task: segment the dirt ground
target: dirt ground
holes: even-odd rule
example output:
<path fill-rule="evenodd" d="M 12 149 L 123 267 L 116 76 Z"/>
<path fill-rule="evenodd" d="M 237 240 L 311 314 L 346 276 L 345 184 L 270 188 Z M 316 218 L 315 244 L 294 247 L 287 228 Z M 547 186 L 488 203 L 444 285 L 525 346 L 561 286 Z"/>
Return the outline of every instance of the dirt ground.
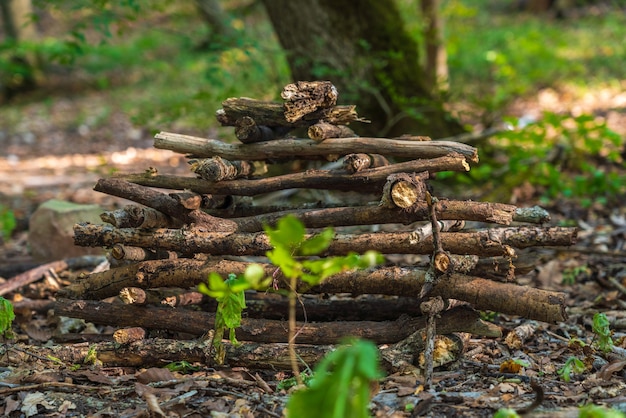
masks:
<path fill-rule="evenodd" d="M 546 324 L 500 314 L 489 315 L 489 320 L 503 329 L 503 338 L 466 338 L 463 354 L 453 362 L 436 370 L 433 388 L 424 390 L 422 376 L 397 373 L 386 376 L 373 391 L 372 412 L 377 417 L 423 416 L 458 416 L 489 417 L 500 407 L 523 409 L 540 396 L 540 404 L 529 416 L 577 416 L 578 406 L 594 403 L 626 411 L 626 206 L 622 206 L 582 208 L 563 203 L 546 208 L 552 215 L 551 224 L 573 219 L 580 230 L 578 242 L 573 248 L 546 249 L 536 252 L 537 264 L 531 272 L 517 278 L 518 283 L 567 293 L 568 319 L 564 323 Z M 157 367 L 75 364 L 48 355 L 48 350 L 61 345 L 78 348 L 111 340 L 113 328 L 54 316 L 55 292 L 76 278 L 81 270 L 61 269 L 41 273 L 38 281 L 3 295 L 16 304 L 15 339 L 0 341 L 0 415 L 9 417 L 100 416 L 204 416 L 281 417 L 288 392 L 277 387 L 289 372 L 258 367 L 210 368 L 199 362 L 176 372 Z M 171 152 L 153 149 L 151 134 L 133 126 L 125 115 L 111 111 L 109 123 L 70 123 L 73 114 L 98 107 L 104 98 L 96 94 L 58 99 L 50 106 L 39 104 L 27 105 L 19 121 L 1 121 L 0 132 L 0 202 L 13 210 L 18 218 L 18 230 L 0 249 L 0 286 L 35 266 L 27 247 L 28 218 L 39 203 L 54 198 L 113 207 L 122 202 L 91 190 L 97 179 L 118 172 L 140 172 L 153 166 L 163 173 L 188 173 L 184 158 Z M 608 90 L 568 104 L 566 109 L 593 112 L 605 117 L 616 131 L 626 134 L 626 95 Z M 568 94 L 545 90 L 534 99 L 516 102 L 510 110 L 518 115 L 538 113 L 540 109 L 562 110 Z M 614 350 L 606 355 L 595 347 L 591 320 L 596 312 L 604 312 L 611 323 Z M 521 347 L 507 345 L 504 336 L 521 325 L 530 331 Z M 584 370 L 573 372 L 568 382 L 558 373 L 573 355 L 584 362 Z M 149 331 L 149 338 L 183 339 L 190 337 L 161 331 Z M 505 361 L 514 359 L 521 369 Z"/>

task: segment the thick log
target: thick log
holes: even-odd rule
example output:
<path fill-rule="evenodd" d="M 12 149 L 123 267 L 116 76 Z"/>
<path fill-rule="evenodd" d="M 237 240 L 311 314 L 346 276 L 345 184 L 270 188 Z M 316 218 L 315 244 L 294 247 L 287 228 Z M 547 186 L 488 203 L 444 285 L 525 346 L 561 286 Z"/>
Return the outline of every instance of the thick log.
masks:
<path fill-rule="evenodd" d="M 284 106 L 285 110 L 284 112 L 285 118 L 288 122 L 293 123 L 314 112 L 320 109 L 326 109 L 334 107 L 337 103 L 338 93 L 336 88 L 330 81 L 300 81 L 286 85 L 281 93 L 281 97 L 285 100 Z"/>
<path fill-rule="evenodd" d="M 352 138 L 358 136 L 350 128 L 344 125 L 336 125 L 330 124 L 326 122 L 319 122 L 311 126 L 310 126 L 307 132 L 309 138 L 317 142 L 320 142 L 326 139 L 331 138 Z"/>
<path fill-rule="evenodd" d="M 153 288 L 164 287 L 192 288 L 202 282 L 206 282 L 209 274 L 214 271 L 226 278 L 229 273 L 242 274 L 250 263 L 224 260 L 210 261 L 179 259 L 150 261 L 129 265 L 99 273 L 93 273 L 86 278 L 59 290 L 59 296 L 72 298 L 101 299 L 117 295 L 122 288 L 127 287 Z M 560 322 L 566 319 L 564 294 L 521 286 L 511 283 L 501 283 L 475 277 L 454 273 L 441 279 L 431 291 L 431 296 L 440 296 L 445 299 L 456 299 L 470 302 L 476 309 L 494 311 L 552 323 Z M 418 268 L 385 267 L 372 270 L 363 270 L 341 273 L 331 277 L 315 288 L 303 284 L 297 289 L 301 293 L 349 293 L 353 295 L 372 294 L 412 297 L 418 297 L 424 282 L 426 270 Z M 273 275 L 277 269 L 274 265 L 262 264 L 267 276 Z M 280 280 L 277 284 L 286 287 Z"/>
<path fill-rule="evenodd" d="M 286 127 L 290 128 L 307 127 L 321 120 L 336 124 L 348 124 L 352 122 L 360 120 L 353 105 L 345 105 L 319 109 L 313 112 L 303 115 L 300 119 L 289 121 L 286 116 L 284 104 L 279 102 L 264 101 L 247 98 L 229 98 L 222 102 L 222 108 L 216 112 L 216 117 L 219 123 L 225 126 L 237 126 L 237 121 L 245 117 L 251 117 L 257 124 L 272 127 Z"/>
<path fill-rule="evenodd" d="M 111 247 L 118 244 L 154 249 L 163 249 L 191 254 L 204 253 L 213 255 L 262 256 L 273 248 L 266 233 L 225 233 L 183 229 L 120 229 L 105 225 L 82 223 L 74 226 L 74 241 L 76 245 L 91 247 Z M 441 234 L 441 241 L 446 250 L 455 254 L 466 254 L 490 256 L 512 255 L 507 247 L 524 248 L 536 246 L 566 246 L 575 244 L 577 229 L 573 228 L 554 227 L 550 228 L 530 227 L 489 228 L 471 232 L 446 232 Z M 416 236 L 411 232 L 393 232 L 389 233 L 337 234 L 326 251 L 321 255 L 344 255 L 350 252 L 363 253 L 369 250 L 375 250 L 384 254 L 429 254 L 434 251 L 432 235 L 420 241 L 416 241 Z"/>
<path fill-rule="evenodd" d="M 415 160 L 366 170 L 352 174 L 347 174 L 343 171 L 313 170 L 259 179 L 240 179 L 214 183 L 195 178 L 161 175 L 153 175 L 144 173 L 115 176 L 117 180 L 122 180 L 141 185 L 169 189 L 187 189 L 202 194 L 237 195 L 252 196 L 281 190 L 298 188 L 372 192 L 380 191 L 385 183 L 388 176 L 395 173 L 410 172 L 468 171 L 470 167 L 461 155 L 457 154 L 425 160 Z"/>
<path fill-rule="evenodd" d="M 388 176 L 387 180 L 383 188 L 381 200 L 381 206 L 398 208 L 409 211 L 412 206 L 419 202 L 426 202 L 426 197 L 428 189 L 426 181 L 429 179 L 429 173 L 425 172 L 415 173 L 411 174 L 404 172 Z"/>
<path fill-rule="evenodd" d="M 275 225 L 280 218 L 288 214 L 295 216 L 309 228 L 323 228 L 329 226 L 341 226 L 364 225 L 399 223 L 407 225 L 417 221 L 425 221 L 429 219 L 428 205 L 424 202 L 418 202 L 408 210 L 404 210 L 400 208 L 389 208 L 381 205 L 373 206 L 342 207 L 319 209 L 304 209 L 262 214 L 232 220 L 238 223 L 238 232 L 253 232 L 262 231 L 264 225 Z M 461 220 L 492 223 L 508 225 L 515 221 L 523 222 L 542 223 L 549 221 L 549 214 L 543 209 L 537 207 L 529 208 L 518 208 L 512 205 L 498 203 L 446 200 L 439 199 L 435 207 L 438 220 Z"/>
<path fill-rule="evenodd" d="M 235 223 L 229 220 L 214 217 L 205 213 L 200 210 L 188 210 L 174 198 L 167 195 L 143 186 L 117 179 L 100 179 L 94 188 L 94 190 L 130 200 L 153 208 L 165 214 L 178 219 L 187 224 L 195 224 L 216 231 L 234 231 L 238 228 Z"/>
<path fill-rule="evenodd" d="M 198 175 L 201 178 L 208 181 L 215 182 L 238 179 L 239 178 L 247 178 L 251 176 L 255 173 L 255 168 L 253 164 L 247 161 L 229 161 L 217 156 L 206 159 L 193 159 L 188 161 L 191 167 L 191 171 Z"/>
<path fill-rule="evenodd" d="M 284 137 L 290 130 L 290 128 L 280 127 L 270 127 L 262 125 L 258 125 L 252 117 L 245 116 L 236 121 L 235 135 L 243 144 L 248 144 L 273 140 Z"/>
<path fill-rule="evenodd" d="M 366 169 L 384 166 L 389 165 L 389 161 L 382 155 L 378 154 L 373 154 L 358 153 L 345 156 L 343 163 L 343 167 L 346 171 L 350 173 L 354 173 L 362 171 Z"/>
<path fill-rule="evenodd" d="M 151 338 L 124 345 L 120 345 L 112 341 L 93 343 L 88 342 L 69 345 L 55 344 L 50 347 L 19 344 L 15 345 L 22 350 L 7 350 L 0 358 L 3 363 L 14 363 L 27 364 L 31 361 L 41 362 L 38 358 L 30 357 L 28 353 L 36 353 L 40 356 L 58 359 L 68 364 L 83 364 L 89 352 L 95 353 L 97 360 L 105 366 L 132 367 L 162 367 L 166 362 L 185 361 L 192 363 L 201 363 L 208 367 L 224 366 L 216 363 L 210 342 L 197 340 L 189 341 Z M 227 363 L 232 367 L 244 367 L 255 369 L 289 370 L 291 369 L 287 343 L 260 343 L 244 342 L 237 346 L 224 342 Z M 335 346 L 311 345 L 298 344 L 296 348 L 299 358 L 308 365 L 313 365 Z M 0 389 L 0 395 L 4 394 L 6 389 Z"/>
<path fill-rule="evenodd" d="M 159 329 L 196 335 L 203 335 L 214 327 L 215 317 L 213 313 L 182 309 L 114 304 L 96 301 L 59 299 L 56 303 L 54 310 L 56 315 L 78 318 L 98 324 L 120 327 L 139 327 L 149 329 Z M 426 317 L 402 317 L 393 321 L 340 321 L 307 323 L 297 322 L 297 342 L 303 344 L 334 344 L 349 336 L 365 338 L 378 344 L 399 342 L 426 325 Z M 460 306 L 441 313 L 437 330 L 443 334 L 454 332 L 469 332 L 485 336 L 497 336 L 494 328 L 481 320 L 479 313 L 468 307 Z M 287 321 L 247 318 L 242 318 L 241 327 L 236 329 L 237 339 L 241 341 L 266 342 L 288 342 Z"/>
<path fill-rule="evenodd" d="M 124 208 L 105 212 L 100 215 L 102 221 L 121 228 L 175 228 L 180 227 L 184 224 L 181 221 L 149 207 L 140 207 L 133 205 L 129 205 Z"/>
<path fill-rule="evenodd" d="M 198 158 L 207 158 L 218 156 L 230 160 L 262 160 L 299 157 L 324 157 L 330 155 L 345 155 L 357 152 L 362 153 L 378 154 L 413 159 L 435 158 L 455 153 L 463 155 L 468 162 L 478 162 L 478 154 L 476 148 L 460 143 L 445 141 L 417 141 L 362 137 L 350 138 L 330 138 L 318 143 L 312 140 L 300 139 L 282 139 L 252 144 L 228 144 L 221 141 L 165 132 L 156 133 L 154 144 L 155 148 L 171 150 L 183 154 L 190 154 Z M 257 123 L 262 124 L 259 120 L 255 119 Z"/>

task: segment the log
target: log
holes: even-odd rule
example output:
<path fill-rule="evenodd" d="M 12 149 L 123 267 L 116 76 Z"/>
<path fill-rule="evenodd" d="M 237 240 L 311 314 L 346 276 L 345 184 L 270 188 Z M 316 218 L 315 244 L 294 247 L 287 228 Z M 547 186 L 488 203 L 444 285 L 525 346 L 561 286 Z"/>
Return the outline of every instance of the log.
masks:
<path fill-rule="evenodd" d="M 288 214 L 295 216 L 309 228 L 323 228 L 329 226 L 345 226 L 399 223 L 407 225 L 417 221 L 424 221 L 429 219 L 428 205 L 424 202 L 419 202 L 412 206 L 410 211 L 399 208 L 389 208 L 381 205 L 373 206 L 337 207 L 336 208 L 291 210 L 257 215 L 233 220 L 237 223 L 239 232 L 253 232 L 262 231 L 264 225 L 275 225 L 280 218 Z M 444 200 L 440 199 L 435 208 L 438 220 L 463 220 L 508 225 L 515 221 L 537 223 L 543 223 L 549 221 L 549 214 L 543 209 L 537 207 L 531 208 L 518 208 L 512 205 L 498 203 Z"/>
<path fill-rule="evenodd" d="M 321 170 L 313 170 L 259 179 L 241 179 L 212 183 L 201 179 L 185 177 L 162 175 L 154 175 L 142 173 L 119 175 L 114 178 L 145 186 L 171 189 L 186 189 L 202 194 L 235 195 L 252 196 L 281 190 L 298 188 L 369 192 L 379 192 L 385 183 L 388 176 L 395 173 L 410 172 L 469 171 L 469 166 L 463 157 L 457 154 L 425 160 L 415 160 L 371 169 L 352 174 L 347 174 L 341 171 Z"/>
<path fill-rule="evenodd" d="M 212 232 L 194 229 L 122 229 L 104 225 L 81 223 L 74 226 L 74 241 L 76 245 L 90 247 L 111 247 L 117 244 L 153 249 L 169 250 L 192 254 L 204 253 L 213 255 L 262 256 L 273 248 L 266 233 L 232 233 Z M 530 227 L 489 228 L 471 232 L 446 232 L 441 234 L 442 244 L 447 251 L 456 254 L 491 256 L 513 255 L 507 247 L 524 248 L 536 246 L 565 246 L 574 244 L 577 232 L 576 228 L 554 227 L 550 228 Z M 416 241 L 414 232 L 393 232 L 389 233 L 337 234 L 326 251 L 319 255 L 344 255 L 350 252 L 363 253 L 369 250 L 375 250 L 384 254 L 430 254 L 434 251 L 432 235 L 420 241 Z M 308 234 L 307 239 L 315 235 Z"/>
<path fill-rule="evenodd" d="M 352 174 L 358 172 L 362 171 L 366 169 L 380 167 L 384 166 L 389 165 L 389 161 L 382 155 L 378 154 L 373 154 L 357 153 L 345 156 L 343 163 L 343 168 L 348 172 Z"/>
<path fill-rule="evenodd" d="M 326 109 L 334 107 L 337 103 L 338 93 L 336 88 L 330 81 L 300 81 L 286 85 L 281 93 L 281 98 L 285 99 L 284 108 L 284 112 L 285 118 L 289 123 L 293 123 L 320 109 Z"/>
<path fill-rule="evenodd" d="M 229 161 L 217 156 L 206 159 L 192 159 L 188 161 L 191 167 L 191 171 L 203 179 L 208 181 L 215 182 L 251 177 L 255 172 L 255 168 L 253 164 L 247 161 Z"/>
<path fill-rule="evenodd" d="M 40 358 L 31 358 L 28 353 L 37 353 L 39 357 L 56 358 L 68 364 L 83 364 L 88 353 L 95 353 L 97 360 L 107 367 L 148 367 L 152 366 L 161 367 L 167 363 L 177 361 L 186 361 L 190 363 L 201 363 L 208 367 L 220 367 L 213 358 L 212 346 L 209 342 L 197 340 L 190 341 L 150 338 L 124 345 L 120 345 L 112 341 L 94 343 L 88 342 L 69 345 L 56 344 L 50 347 L 15 344 L 21 351 L 13 350 L 4 352 L 0 357 L 3 363 L 13 363 L 28 364 L 29 360 L 40 362 Z M 244 367 L 256 369 L 287 370 L 291 369 L 287 343 L 248 343 L 244 342 L 237 346 L 224 342 L 227 363 L 232 367 Z M 333 346 L 311 345 L 299 344 L 296 348 L 299 358 L 307 364 L 314 365 L 328 352 L 333 349 Z M 0 395 L 4 395 L 10 389 L 0 389 Z"/>
<path fill-rule="evenodd" d="M 143 186 L 117 179 L 99 179 L 93 190 L 134 201 L 153 208 L 165 214 L 178 219 L 186 224 L 195 224 L 216 231 L 236 231 L 237 225 L 232 221 L 214 217 L 205 213 L 200 210 L 188 210 L 174 198 L 167 195 Z"/>
<path fill-rule="evenodd" d="M 140 207 L 133 205 L 128 205 L 124 208 L 105 212 L 100 215 L 102 221 L 121 228 L 177 228 L 183 225 L 181 221 L 149 207 Z"/>
<path fill-rule="evenodd" d="M 243 144 L 248 144 L 273 140 L 284 137 L 291 129 L 287 127 L 271 127 L 257 124 L 254 119 L 248 116 L 244 116 L 236 122 L 235 131 L 235 135 Z"/>
<path fill-rule="evenodd" d="M 149 329 L 159 329 L 201 336 L 214 327 L 215 314 L 193 310 L 146 306 L 120 305 L 97 301 L 58 299 L 55 305 L 55 315 L 79 318 L 92 323 L 120 327 L 139 327 Z M 378 344 L 399 342 L 426 325 L 426 317 L 402 317 L 393 321 L 340 321 L 307 323 L 297 322 L 297 342 L 301 344 L 334 344 L 349 336 L 365 338 Z M 499 330 L 480 320 L 479 313 L 468 307 L 460 306 L 441 313 L 437 330 L 443 334 L 454 332 L 471 332 L 476 335 L 489 336 L 500 336 Z M 240 327 L 236 329 L 237 340 L 269 343 L 288 342 L 287 321 L 247 318 L 243 318 Z"/>
<path fill-rule="evenodd" d="M 105 261 L 106 261 L 106 256 L 87 255 L 76 257 L 52 262 L 40 265 L 13 277 L 0 284 L 0 296 L 39 280 L 43 277 L 46 272 L 53 271 L 59 273 L 68 269 L 75 269 L 92 268 Z"/>
<path fill-rule="evenodd" d="M 283 103 L 278 102 L 257 100 L 248 98 L 229 98 L 222 102 L 222 109 L 216 110 L 216 117 L 219 123 L 225 126 L 237 126 L 237 121 L 247 116 L 253 119 L 257 124 L 272 127 L 286 127 L 290 128 L 307 127 L 321 120 L 336 124 L 348 124 L 355 121 L 360 121 L 356 111 L 356 107 L 352 105 L 342 105 L 329 108 L 323 108 L 308 114 L 304 115 L 299 119 L 290 122 L 285 115 L 285 107 Z"/>
<path fill-rule="evenodd" d="M 352 138 L 358 136 L 350 128 L 344 125 L 335 125 L 325 122 L 319 122 L 311 126 L 310 126 L 307 132 L 309 138 L 317 142 L 320 142 L 326 139 L 331 138 Z"/>
<path fill-rule="evenodd" d="M 427 181 L 429 177 L 429 173 L 425 172 L 415 173 L 410 174 L 403 172 L 388 176 L 382 192 L 381 202 L 381 206 L 397 208 L 404 210 L 410 211 L 413 206 L 419 202 L 425 202 L 428 190 Z"/>
<path fill-rule="evenodd" d="M 215 156 L 219 156 L 228 160 L 262 160 L 288 158 L 324 157 L 330 155 L 345 155 L 357 152 L 375 154 L 413 159 L 422 159 L 442 157 L 454 153 L 463 155 L 468 162 L 478 162 L 478 153 L 476 148 L 460 143 L 445 141 L 417 141 L 362 137 L 348 138 L 330 138 L 318 143 L 312 140 L 302 139 L 282 139 L 252 144 L 230 144 L 217 140 L 166 132 L 155 134 L 154 148 L 171 150 L 178 153 L 190 154 L 198 158 L 209 158 Z M 264 124 L 257 119 L 257 123 Z"/>
<path fill-rule="evenodd" d="M 210 261 L 180 259 L 148 261 L 125 266 L 99 273 L 93 273 L 86 278 L 59 290 L 58 295 L 62 297 L 93 299 L 103 299 L 117 295 L 122 288 L 127 287 L 153 288 L 164 287 L 192 288 L 202 282 L 206 282 L 209 274 L 214 272 L 226 277 L 229 273 L 242 274 L 250 263 L 224 260 Z M 501 283 L 462 274 L 453 273 L 440 280 L 431 292 L 431 296 L 440 296 L 445 299 L 456 299 L 470 302 L 475 309 L 494 311 L 552 323 L 561 322 L 566 319 L 564 294 L 521 286 L 511 283 Z M 331 277 L 315 288 L 302 284 L 297 288 L 299 293 L 349 293 L 353 295 L 376 294 L 396 296 L 415 297 L 419 295 L 425 279 L 426 270 L 418 268 L 383 267 L 371 270 L 361 270 L 341 273 Z M 267 276 L 273 275 L 277 268 L 270 264 L 262 264 Z M 279 280 L 278 285 L 286 286 Z"/>

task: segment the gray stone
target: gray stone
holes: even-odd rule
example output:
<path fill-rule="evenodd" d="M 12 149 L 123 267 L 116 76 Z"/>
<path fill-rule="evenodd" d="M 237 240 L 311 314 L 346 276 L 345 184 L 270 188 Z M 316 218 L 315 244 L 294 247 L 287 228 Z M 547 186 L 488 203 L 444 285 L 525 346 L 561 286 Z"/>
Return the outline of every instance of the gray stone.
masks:
<path fill-rule="evenodd" d="M 101 248 L 94 248 L 82 247 L 74 245 L 73 228 L 76 223 L 85 222 L 102 223 L 99 216 L 104 210 L 97 205 L 86 205 L 53 199 L 43 203 L 38 207 L 29 220 L 29 234 L 28 238 L 32 256 L 36 261 L 47 262 L 90 254 L 103 254 L 106 252 Z"/>

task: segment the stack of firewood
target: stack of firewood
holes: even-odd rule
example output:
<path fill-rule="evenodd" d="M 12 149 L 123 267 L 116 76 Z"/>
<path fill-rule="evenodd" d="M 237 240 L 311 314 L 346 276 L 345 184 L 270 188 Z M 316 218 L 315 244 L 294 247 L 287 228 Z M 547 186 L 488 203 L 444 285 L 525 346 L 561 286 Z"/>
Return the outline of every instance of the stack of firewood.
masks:
<path fill-rule="evenodd" d="M 242 274 L 251 261 L 259 262 L 271 246 L 262 228 L 291 213 L 312 230 L 333 225 L 338 233 L 323 256 L 375 250 L 383 254 L 431 255 L 430 266 L 386 264 L 372 269 L 341 273 L 310 289 L 302 284 L 297 340 L 303 360 L 314 361 L 318 348 L 350 335 L 367 338 L 377 343 L 402 344 L 427 326 L 430 316 L 423 316 L 420 302 L 435 297 L 467 303 L 447 303 L 437 314 L 437 334 L 464 332 L 482 336 L 500 336 L 500 328 L 481 320 L 476 310 L 489 310 L 552 323 L 566 320 L 564 294 L 519 285 L 514 281 L 519 249 L 541 246 L 566 246 L 574 243 L 577 232 L 572 228 L 540 226 L 550 220 L 547 212 L 539 207 L 521 208 L 506 204 L 451 200 L 435 197 L 427 185 L 429 177 L 440 171 L 468 171 L 478 160 L 477 149 L 462 143 L 412 136 L 388 139 L 357 137 L 347 125 L 360 120 L 353 106 L 337 106 L 337 91 L 330 82 L 300 82 L 286 86 L 282 94 L 283 104 L 243 98 L 225 100 L 215 116 L 222 125 L 234 127 L 239 144 L 164 132 L 155 135 L 155 147 L 188 155 L 192 174 L 186 177 L 158 174 L 155 170 L 98 180 L 95 190 L 139 203 L 101 215 L 107 225 L 77 224 L 74 237 L 77 245 L 107 247 L 117 264 L 109 270 L 91 274 L 63 289 L 55 312 L 113 326 L 168 330 L 200 336 L 213 327 L 214 313 L 185 307 L 207 306 L 207 300 L 194 289 L 213 272 Z M 231 348 L 226 361 L 249 365 L 239 350 L 259 350 L 259 345 L 287 342 L 286 299 L 278 293 L 249 293 L 247 315 L 236 337 L 247 344 Z M 287 189 L 313 189 L 376 195 L 376 202 L 340 206 L 323 202 L 256 204 L 258 196 Z M 267 174 L 267 165 L 299 160 L 341 161 L 344 165 L 329 169 L 313 169 L 271 176 Z M 259 360 L 280 368 L 289 364 L 285 353 L 257 354 Z M 384 224 L 405 225 L 394 232 L 358 232 L 356 227 Z M 273 265 L 262 263 L 268 276 L 274 276 L 278 287 L 286 288 Z M 309 139 L 286 137 L 294 131 L 307 129 Z M 489 227 L 464 231 L 465 220 Z M 119 342 L 128 342 L 133 338 L 124 335 Z M 154 188 L 175 190 L 167 194 Z M 111 304 L 111 297 L 124 302 Z"/>

